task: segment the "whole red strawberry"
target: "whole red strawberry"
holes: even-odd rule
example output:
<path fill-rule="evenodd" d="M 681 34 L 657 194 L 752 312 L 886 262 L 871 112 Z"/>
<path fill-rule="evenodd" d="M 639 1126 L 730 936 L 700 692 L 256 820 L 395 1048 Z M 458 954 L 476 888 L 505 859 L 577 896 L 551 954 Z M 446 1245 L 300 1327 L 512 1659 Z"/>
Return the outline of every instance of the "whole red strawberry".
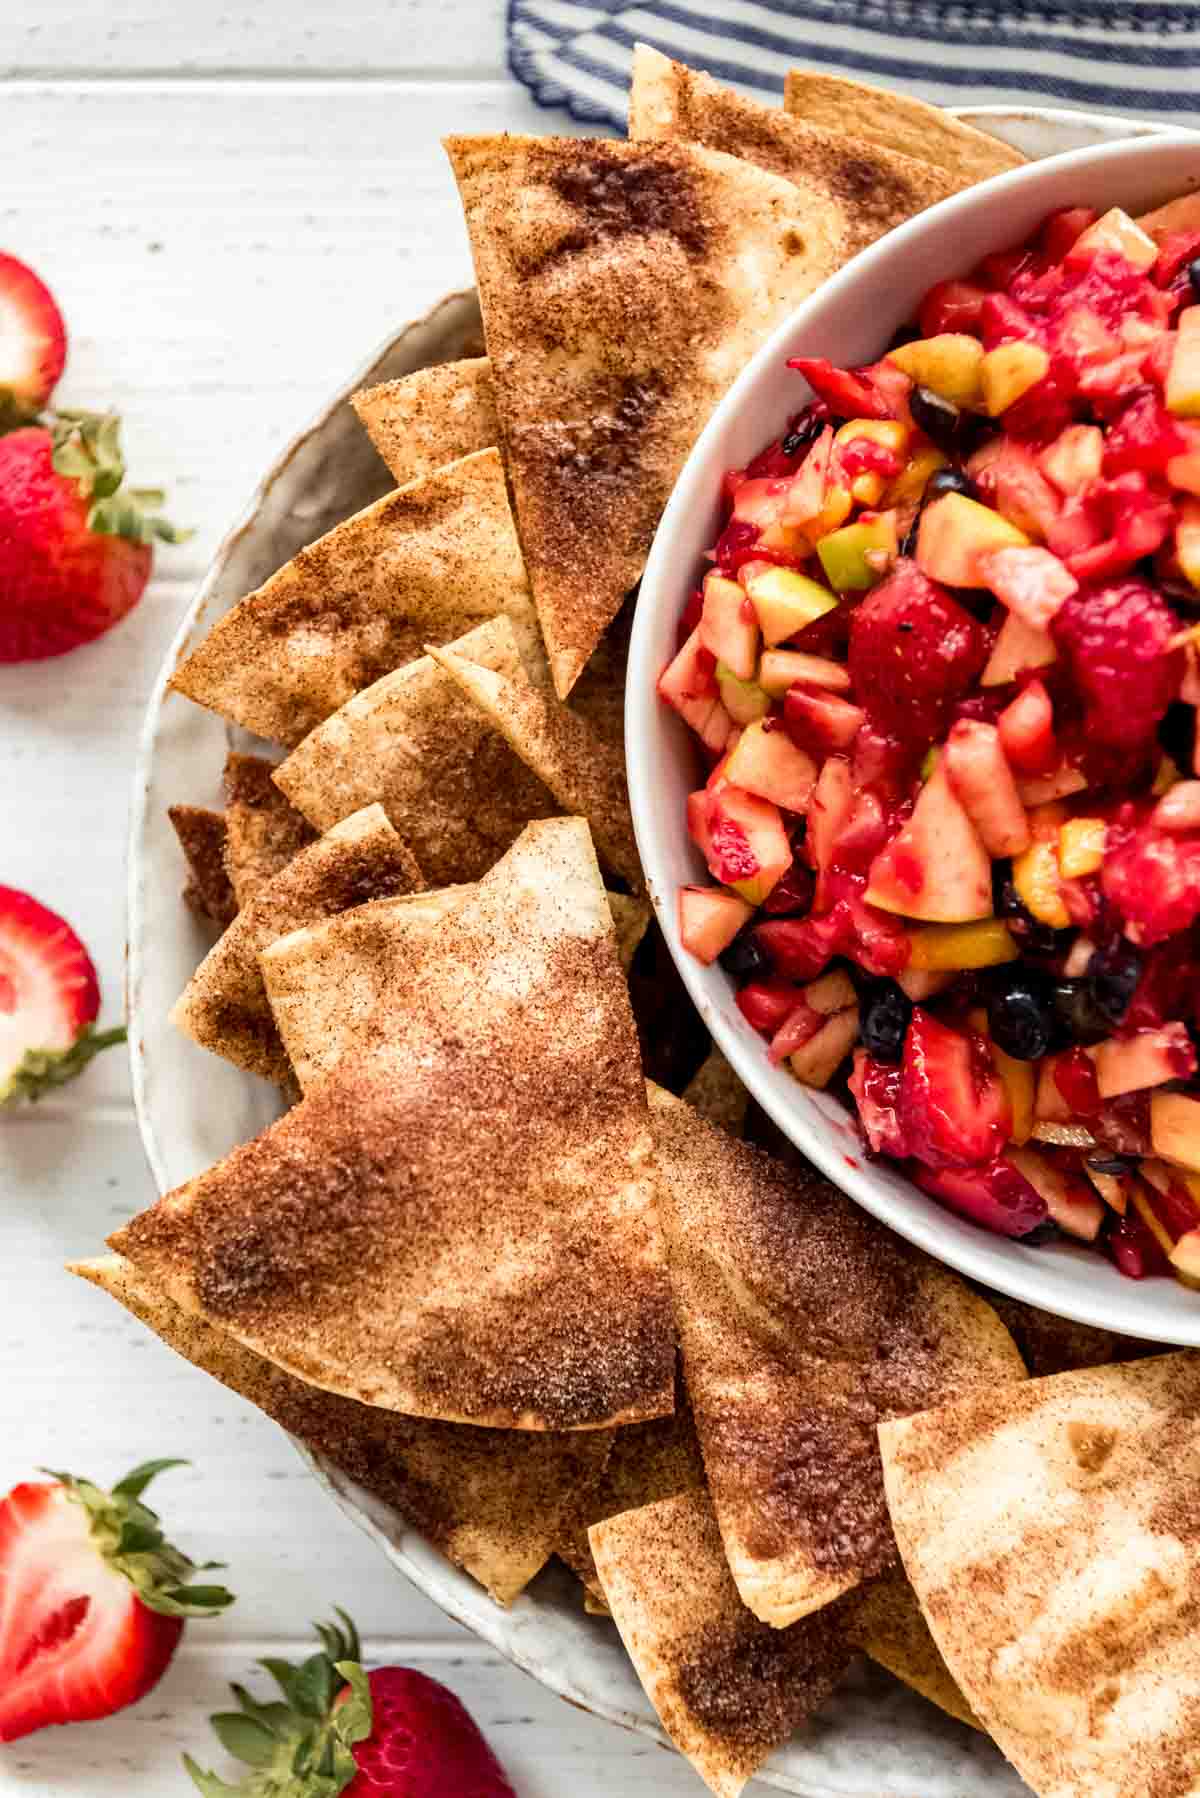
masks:
<path fill-rule="evenodd" d="M 195 1564 L 164 1540 L 156 1515 L 140 1499 L 157 1474 L 182 1462 L 166 1460 L 140 1465 L 109 1492 L 66 1474 L 52 1475 L 53 1483 L 19 1484 L 0 1504 L 0 1741 L 11 1741 L 46 1726 L 98 1719 L 134 1703 L 155 1685 L 174 1655 L 186 1617 L 210 1616 L 233 1601 L 223 1588 L 189 1585 Z"/>
<path fill-rule="evenodd" d="M 45 423 L 29 424 L 0 436 L 0 663 L 42 659 L 62 654 L 101 635 L 136 606 L 150 577 L 153 541 L 179 542 L 181 536 L 158 514 L 165 497 L 160 490 L 125 488 L 118 419 L 114 415 L 64 411 Z"/>
<path fill-rule="evenodd" d="M 478 1729 L 456 1696 L 436 1681 L 415 1670 L 387 1666 L 366 1674 L 360 1664 L 360 1643 L 353 1623 L 339 1610 L 340 1626 L 317 1626 L 322 1649 L 298 1667 L 272 1658 L 261 1663 L 278 1683 L 285 1703 L 260 1704 L 238 1685 L 232 1687 L 239 1709 L 212 1717 L 214 1729 L 226 1750 L 254 1770 L 233 1787 L 185 1757 L 186 1769 L 205 1798 L 397 1798 L 515 1798 L 514 1790 Z"/>
<path fill-rule="evenodd" d="M 94 1025 L 101 999 L 94 966 L 83 944 L 66 921 L 24 891 L 0 885 L 0 1107 L 38 1098 L 79 1075 L 97 1052 L 126 1040 L 123 1027 L 97 1033 Z"/>

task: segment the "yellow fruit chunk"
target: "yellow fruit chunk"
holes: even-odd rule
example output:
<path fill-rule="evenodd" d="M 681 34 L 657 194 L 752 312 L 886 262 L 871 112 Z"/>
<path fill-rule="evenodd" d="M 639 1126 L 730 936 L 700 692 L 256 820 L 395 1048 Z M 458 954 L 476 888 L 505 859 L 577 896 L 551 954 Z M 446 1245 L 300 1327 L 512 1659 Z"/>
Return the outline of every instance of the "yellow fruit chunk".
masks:
<path fill-rule="evenodd" d="M 1186 577 L 1194 588 L 1200 588 L 1200 499 L 1188 498 L 1181 501 L 1175 532 L 1175 549 L 1177 558 Z"/>
<path fill-rule="evenodd" d="M 1063 878 L 1079 878 L 1098 871 L 1103 861 L 1107 826 L 1103 819 L 1084 817 L 1071 820 L 1061 827 L 1059 838 L 1059 870 Z"/>
<path fill-rule="evenodd" d="M 897 453 L 903 453 L 911 436 L 911 429 L 900 420 L 878 420 L 856 419 L 846 423 L 836 432 L 835 445 L 844 447 L 856 440 L 865 439 Z M 864 471 L 850 482 L 850 494 L 856 503 L 870 507 L 878 505 L 886 486 L 885 477 L 872 471 Z"/>
<path fill-rule="evenodd" d="M 811 578 L 796 571 L 775 565 L 755 563 L 744 565 L 740 572 L 740 581 L 756 613 L 765 643 L 773 647 L 837 606 L 836 596 Z"/>
<path fill-rule="evenodd" d="M 1060 872 L 1057 843 L 1052 840 L 1034 840 L 1029 849 L 1013 859 L 1013 882 L 1021 901 L 1035 918 L 1055 929 L 1068 929 L 1072 921 L 1059 891 Z"/>
<path fill-rule="evenodd" d="M 910 934 L 911 952 L 908 966 L 913 969 L 926 971 L 979 969 L 1012 961 L 1019 957 L 1018 947 L 1005 924 L 1000 919 L 990 918 L 978 922 L 930 926 L 913 930 Z"/>
<path fill-rule="evenodd" d="M 887 486 L 882 497 L 882 504 L 892 507 L 919 500 L 933 474 L 948 465 L 947 457 L 939 450 L 931 446 L 917 451 L 909 460 L 904 468 Z"/>
<path fill-rule="evenodd" d="M 904 344 L 889 352 L 887 359 L 898 367 L 918 385 L 925 387 L 961 408 L 977 406 L 981 397 L 980 368 L 984 353 L 979 340 L 966 334 L 946 333 Z"/>
<path fill-rule="evenodd" d="M 1118 255 L 1143 272 L 1157 261 L 1158 247 L 1153 238 L 1131 217 L 1120 208 L 1114 207 L 1080 235 L 1068 253 L 1067 262 L 1085 261 L 1099 251 Z"/>
<path fill-rule="evenodd" d="M 1185 1168 L 1200 1171 L 1200 1101 L 1181 1093 L 1160 1092 L 1151 1094 L 1150 1107 L 1151 1141 L 1156 1155 Z"/>
<path fill-rule="evenodd" d="M 862 516 L 838 530 L 827 534 L 817 545 L 820 561 L 831 586 L 839 592 L 866 590 L 878 581 L 895 559 L 898 549 L 895 511 L 890 511 Z"/>
<path fill-rule="evenodd" d="M 980 380 L 985 410 L 993 417 L 999 416 L 1046 376 L 1050 363 L 1048 353 L 1038 345 L 1030 342 L 1017 341 L 999 346 L 984 355 L 980 366 Z"/>
<path fill-rule="evenodd" d="M 1193 306 L 1181 313 L 1178 322 L 1178 331 L 1166 382 L 1165 397 L 1168 410 L 1179 418 L 1200 418 L 1200 307 Z"/>

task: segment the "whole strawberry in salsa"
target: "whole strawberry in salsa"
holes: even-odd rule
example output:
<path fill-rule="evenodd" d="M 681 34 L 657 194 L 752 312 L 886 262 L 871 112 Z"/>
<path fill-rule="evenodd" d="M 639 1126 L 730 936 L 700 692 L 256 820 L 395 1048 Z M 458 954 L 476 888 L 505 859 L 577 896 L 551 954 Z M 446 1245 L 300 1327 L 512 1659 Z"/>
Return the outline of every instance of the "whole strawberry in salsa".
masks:
<path fill-rule="evenodd" d="M 109 1492 L 68 1474 L 55 1474 L 49 1482 L 18 1484 L 0 1504 L 0 1741 L 9 1742 L 48 1726 L 103 1718 L 136 1702 L 156 1684 L 171 1661 L 188 1618 L 213 1616 L 233 1601 L 220 1586 L 193 1583 L 196 1565 L 164 1539 L 157 1515 L 141 1501 L 148 1486 L 162 1471 L 185 1463 L 165 1459 L 138 1466 Z"/>
<path fill-rule="evenodd" d="M 205 1798 L 384 1798 L 517 1798 L 503 1770 L 461 1702 L 446 1687 L 418 1671 L 391 1666 L 364 1672 L 358 1635 L 349 1617 L 338 1611 L 339 1625 L 317 1626 L 321 1647 L 299 1667 L 273 1658 L 262 1663 L 278 1684 L 284 1702 L 260 1703 L 238 1684 L 232 1687 L 239 1709 L 215 1715 L 211 1722 L 225 1750 L 252 1770 L 234 1786 L 185 1757 L 186 1769 Z"/>
<path fill-rule="evenodd" d="M 870 1153 L 890 1157 L 946 1207 L 997 1233 L 1036 1243 L 1060 1233 L 1097 1245 L 1131 1278 L 1163 1272 L 1200 1286 L 1200 195 L 1189 195 L 1142 219 L 1076 207 L 1052 215 L 1026 244 L 1000 245 L 972 271 L 934 287 L 877 362 L 849 370 L 803 355 L 787 363 L 808 385 L 785 436 L 724 478 L 709 567 L 682 569 L 679 649 L 658 689 L 701 741 L 686 828 L 712 883 L 681 888 L 678 919 L 683 948 L 732 976 L 742 1016 L 802 1084 L 848 1093 Z"/>
<path fill-rule="evenodd" d="M 0 885 L 0 1107 L 37 1099 L 79 1075 L 96 1054 L 125 1040 L 124 1028 L 95 1031 L 101 996 L 94 966 L 82 943 L 66 921 L 24 891 Z"/>

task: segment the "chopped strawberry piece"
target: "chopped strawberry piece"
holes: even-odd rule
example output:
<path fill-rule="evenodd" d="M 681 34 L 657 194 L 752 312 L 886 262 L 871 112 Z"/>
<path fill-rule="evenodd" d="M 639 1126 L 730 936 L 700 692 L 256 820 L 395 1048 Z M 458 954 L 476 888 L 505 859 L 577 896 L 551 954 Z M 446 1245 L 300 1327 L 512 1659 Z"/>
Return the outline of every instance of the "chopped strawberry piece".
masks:
<path fill-rule="evenodd" d="M 1153 945 L 1189 928 L 1200 915 L 1200 837 L 1173 837 L 1145 824 L 1107 854 L 1101 875 L 1102 893 L 1128 925 L 1137 926 L 1138 940 L 1142 945 Z"/>
<path fill-rule="evenodd" d="M 980 313 L 980 333 L 986 351 L 1010 342 L 1037 339 L 1038 331 L 1034 321 L 1025 310 L 1005 293 L 992 292 L 985 296 Z"/>
<path fill-rule="evenodd" d="M 1114 476 L 1133 470 L 1149 473 L 1163 473 L 1171 459 L 1186 452 L 1190 446 L 1186 437 L 1154 391 L 1147 389 L 1132 400 L 1108 433 L 1105 443 L 1103 469 L 1106 476 Z"/>
<path fill-rule="evenodd" d="M 1135 1210 L 1131 1206 L 1124 1215 L 1107 1219 L 1108 1226 L 1101 1238 L 1101 1244 L 1122 1274 L 1134 1280 L 1170 1272 L 1170 1265 L 1165 1252 L 1157 1239 Z"/>
<path fill-rule="evenodd" d="M 800 1000 L 800 994 L 796 986 L 783 979 L 773 978 L 750 982 L 739 990 L 736 996 L 736 1002 L 743 1015 L 755 1030 L 768 1037 L 773 1037 L 795 1009 Z"/>
<path fill-rule="evenodd" d="M 961 1169 L 917 1167 L 912 1170 L 913 1179 L 918 1186 L 956 1211 L 997 1234 L 1017 1238 L 1028 1235 L 1046 1221 L 1048 1214 L 1047 1202 L 1019 1170 L 1001 1156 L 984 1166 Z"/>
<path fill-rule="evenodd" d="M 1053 1080 L 1072 1115 L 1081 1118 L 1091 1118 L 1101 1110 L 1101 1100 L 1094 1063 L 1082 1047 L 1077 1046 L 1056 1057 L 1053 1066 Z"/>
<path fill-rule="evenodd" d="M 1065 653 L 1085 707 L 1087 733 L 1099 743 L 1132 750 L 1145 748 L 1178 688 L 1183 669 L 1182 657 L 1167 648 L 1178 628 L 1175 616 L 1149 585 L 1133 579 L 1084 589 L 1067 598 L 1052 622 L 1052 633 L 1061 651 Z"/>
<path fill-rule="evenodd" d="M 825 402 L 833 416 L 844 419 L 863 418 L 880 419 L 894 416 L 887 400 L 863 373 L 839 368 L 826 358 L 788 358 L 787 366 L 801 373 L 818 396 Z"/>
<path fill-rule="evenodd" d="M 952 703 L 966 691 L 986 661 L 987 643 L 982 627 L 946 590 L 924 576 L 911 562 L 901 561 L 887 579 L 871 591 L 854 612 L 850 628 L 849 663 L 854 692 L 878 728 L 907 744 L 931 742 L 941 734 Z"/>
<path fill-rule="evenodd" d="M 974 282 L 962 280 L 947 280 L 939 283 L 929 290 L 919 308 L 918 321 L 922 337 L 931 337 L 943 334 L 957 334 L 978 335 L 981 311 L 987 293 L 986 289 Z"/>
<path fill-rule="evenodd" d="M 906 1159 L 912 1152 L 900 1119 L 901 1093 L 901 1066 L 875 1060 L 861 1047 L 854 1054 L 854 1070 L 849 1082 L 850 1090 L 856 1100 L 860 1124 L 872 1152 Z"/>
<path fill-rule="evenodd" d="M 1050 214 L 1043 222 L 1038 237 L 1039 250 L 1049 264 L 1061 263 L 1082 233 L 1096 222 L 1099 215 L 1093 208 L 1075 207 L 1060 210 Z"/>
<path fill-rule="evenodd" d="M 997 725 L 1001 746 L 1010 765 L 1017 773 L 1029 777 L 1047 774 L 1057 766 L 1061 754 L 1054 733 L 1054 714 L 1049 694 L 1042 680 L 1035 679 L 1028 682 L 1017 697 L 1000 714 Z"/>
<path fill-rule="evenodd" d="M 949 1029 L 921 1007 L 915 1007 L 905 1042 L 902 1066 L 901 1122 L 915 1154 L 926 1167 L 937 1169 L 969 1167 L 995 1159 L 1007 1138 L 1008 1104 L 983 1039 Z"/>
<path fill-rule="evenodd" d="M 1192 260 L 1200 256 L 1200 231 L 1172 232 L 1160 241 L 1158 258 L 1152 272 L 1152 278 L 1159 287 L 1167 288 Z"/>

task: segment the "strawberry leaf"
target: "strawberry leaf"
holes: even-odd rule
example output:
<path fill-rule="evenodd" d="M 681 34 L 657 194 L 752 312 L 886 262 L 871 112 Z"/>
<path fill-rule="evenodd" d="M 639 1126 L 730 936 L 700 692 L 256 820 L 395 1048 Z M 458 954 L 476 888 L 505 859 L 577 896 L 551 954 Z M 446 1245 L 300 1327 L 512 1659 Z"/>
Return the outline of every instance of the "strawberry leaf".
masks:
<path fill-rule="evenodd" d="M 163 1538 L 156 1514 L 119 1486 L 110 1493 L 85 1480 L 58 1471 L 52 1475 L 67 1494 L 87 1511 L 93 1544 L 110 1566 L 128 1581 L 145 1607 L 158 1613 L 176 1617 L 211 1616 L 234 1601 L 231 1594 L 221 1587 L 187 1584 L 196 1568 L 188 1557 Z M 146 1464 L 129 1474 L 121 1485 L 142 1491 L 162 1469 L 186 1463 L 175 1460 Z"/>
<path fill-rule="evenodd" d="M 260 1723 L 240 1712 L 216 1713 L 210 1719 L 214 1732 L 227 1752 L 248 1765 L 259 1768 L 269 1766 L 275 1757 L 278 1746 L 278 1738 Z"/>
<path fill-rule="evenodd" d="M 150 1484 L 163 1472 L 191 1464 L 182 1458 L 163 1458 L 143 1463 L 133 1469 L 112 1488 L 112 1497 L 125 1497 L 135 1500 L 139 1499 Z"/>
<path fill-rule="evenodd" d="M 23 1059 L 0 1086 L 0 1107 L 14 1106 L 22 1101 L 34 1103 L 50 1092 L 78 1077 L 98 1053 L 127 1040 L 124 1026 L 98 1033 L 92 1025 L 88 1024 L 67 1050 L 27 1050 Z"/>
<path fill-rule="evenodd" d="M 192 534 L 172 526 L 160 513 L 166 497 L 162 488 L 124 487 L 126 467 L 120 440 L 120 422 L 117 414 L 76 411 L 58 411 L 48 418 L 53 442 L 52 465 L 58 474 L 74 482 L 81 498 L 90 502 L 87 527 L 97 534 L 119 536 L 138 543 L 180 543 Z"/>
<path fill-rule="evenodd" d="M 184 1754 L 183 1759 L 185 1768 L 195 1785 L 205 1798 L 240 1798 L 240 1789 L 223 1781 L 214 1774 L 201 1769 L 191 1756 Z"/>

